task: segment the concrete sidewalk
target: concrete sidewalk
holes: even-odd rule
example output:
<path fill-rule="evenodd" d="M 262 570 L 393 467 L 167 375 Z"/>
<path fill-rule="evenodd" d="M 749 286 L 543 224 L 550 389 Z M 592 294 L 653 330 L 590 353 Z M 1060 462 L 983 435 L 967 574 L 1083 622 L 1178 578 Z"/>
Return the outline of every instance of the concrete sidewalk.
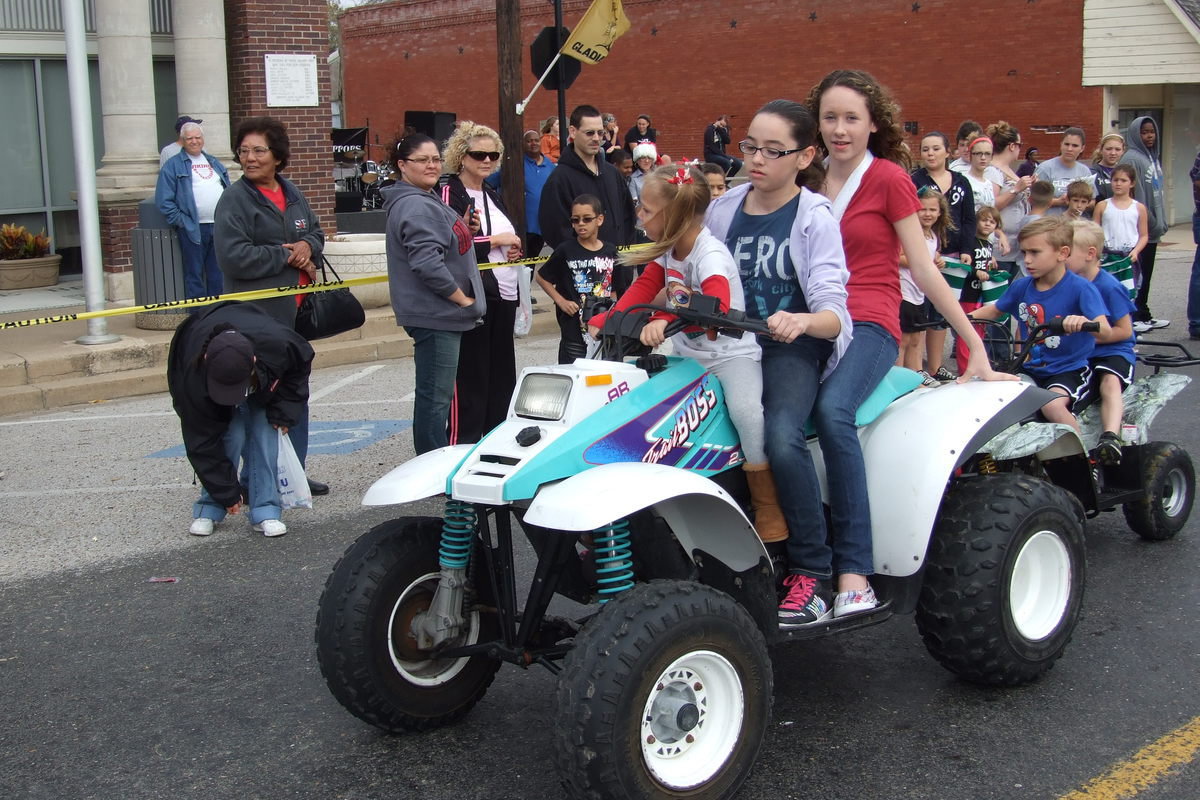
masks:
<path fill-rule="evenodd" d="M 167 391 L 165 371 L 166 357 L 173 330 L 148 330 L 136 327 L 134 314 L 107 318 L 108 331 L 122 337 L 118 342 L 100 345 L 80 345 L 74 340 L 87 333 L 86 321 L 61 322 L 14 329 L 0 329 L 0 416 Z M 316 354 L 314 369 L 412 356 L 412 341 L 396 324 L 390 305 L 366 310 L 367 321 L 359 330 L 313 343 Z M 0 314 L 0 323 L 85 311 L 84 305 L 64 306 L 61 291 L 48 300 L 57 304 L 36 308 L 33 303 L 9 300 L 9 307 L 24 307 L 23 311 Z M 532 337 L 558 332 L 552 303 L 534 282 L 532 289 L 535 299 Z"/>
<path fill-rule="evenodd" d="M 166 391 L 165 359 L 172 332 L 136 328 L 133 314 L 108 318 L 108 330 L 123 337 L 119 342 L 105 345 L 79 345 L 74 340 L 87 332 L 86 322 L 64 322 L 0 331 L 0 415 L 12 414 Z M 1187 340 L 1187 326 L 1185 314 L 1188 279 L 1194 248 L 1190 223 L 1171 228 L 1159 247 L 1151 304 L 1156 315 L 1174 321 L 1169 329 L 1153 332 L 1157 340 Z M 389 306 L 367 310 L 367 323 L 357 331 L 314 343 L 316 368 L 411 356 L 412 342 L 396 324 Z M 0 312 L 16 307 L 26 310 L 0 314 L 0 323 L 84 311 L 83 305 L 61 306 L 75 290 L 82 302 L 82 284 L 65 283 L 47 290 L 24 290 L 14 299 L 12 291 L 0 300 Z M 558 335 L 553 305 L 534 281 L 534 326 L 529 336 Z"/>

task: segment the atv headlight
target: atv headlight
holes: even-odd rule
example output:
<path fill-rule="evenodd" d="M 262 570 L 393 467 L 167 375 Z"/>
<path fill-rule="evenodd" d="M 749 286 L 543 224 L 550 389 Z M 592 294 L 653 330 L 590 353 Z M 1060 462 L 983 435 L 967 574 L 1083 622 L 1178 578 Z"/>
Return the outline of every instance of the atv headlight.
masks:
<path fill-rule="evenodd" d="M 560 420 L 564 415 L 572 384 L 572 380 L 569 376 L 538 373 L 527 375 L 522 382 L 515 405 L 515 412 L 518 416 L 546 420 Z"/>

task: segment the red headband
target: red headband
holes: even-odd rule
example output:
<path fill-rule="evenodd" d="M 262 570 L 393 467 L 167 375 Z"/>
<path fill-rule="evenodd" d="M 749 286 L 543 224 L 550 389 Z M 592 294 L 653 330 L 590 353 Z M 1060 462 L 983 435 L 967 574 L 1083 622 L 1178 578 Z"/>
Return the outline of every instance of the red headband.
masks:
<path fill-rule="evenodd" d="M 990 138 L 986 136 L 978 136 L 970 141 L 968 148 L 968 152 L 973 148 L 975 144 L 981 141 L 986 141 L 990 144 L 994 144 Z"/>

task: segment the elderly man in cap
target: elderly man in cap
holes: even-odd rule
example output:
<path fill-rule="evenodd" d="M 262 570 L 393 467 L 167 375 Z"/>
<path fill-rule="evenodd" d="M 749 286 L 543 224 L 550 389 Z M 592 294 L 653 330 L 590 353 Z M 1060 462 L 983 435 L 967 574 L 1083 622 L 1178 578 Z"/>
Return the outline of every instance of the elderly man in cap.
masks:
<path fill-rule="evenodd" d="M 246 506 L 254 529 L 271 538 L 285 534 L 277 479 L 278 431 L 284 432 L 304 416 L 308 399 L 308 383 L 314 351 L 305 338 L 251 304 L 227 301 L 205 308 L 182 323 L 173 337 L 168 357 L 167 380 L 175 411 L 179 415 L 186 454 L 203 488 L 195 507 L 189 533 L 202 537 L 211 534 L 216 523 Z M 244 486 L 239 480 L 238 461 L 243 461 Z"/>
<path fill-rule="evenodd" d="M 160 153 L 160 168 L 172 157 L 178 155 L 184 148 L 184 140 L 182 130 L 183 126 L 188 123 L 202 124 L 203 120 L 184 115 L 177 118 L 174 127 L 177 134 L 177 139 L 163 147 Z"/>
<path fill-rule="evenodd" d="M 220 295 L 223 287 L 223 276 L 218 264 L 213 236 L 215 207 L 223 192 L 230 184 L 228 172 L 218 160 L 204 151 L 204 135 L 201 126 L 193 121 L 182 125 L 183 150 L 168 160 L 160 170 L 155 193 L 155 204 L 177 232 L 183 260 L 185 298 L 194 298 Z"/>

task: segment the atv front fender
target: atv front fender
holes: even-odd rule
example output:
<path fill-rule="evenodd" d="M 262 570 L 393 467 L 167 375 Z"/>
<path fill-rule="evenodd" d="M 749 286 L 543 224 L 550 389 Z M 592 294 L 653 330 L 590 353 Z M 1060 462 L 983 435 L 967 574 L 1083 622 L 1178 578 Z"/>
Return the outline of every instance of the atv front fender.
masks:
<path fill-rule="evenodd" d="M 445 447 L 422 454 L 393 469 L 377 480 L 367 491 L 362 500 L 363 505 L 374 506 L 404 504 L 447 493 L 447 481 L 475 445 L 465 444 Z"/>
<path fill-rule="evenodd" d="M 541 489 L 534 498 L 524 517 L 524 521 L 546 529 L 569 531 L 591 531 L 650 507 L 666 521 L 689 557 L 698 549 L 720 560 L 735 572 L 741 572 L 757 565 L 767 554 L 752 525 L 732 497 L 711 480 L 678 468 L 656 464 L 634 462 L 601 465 Z"/>

